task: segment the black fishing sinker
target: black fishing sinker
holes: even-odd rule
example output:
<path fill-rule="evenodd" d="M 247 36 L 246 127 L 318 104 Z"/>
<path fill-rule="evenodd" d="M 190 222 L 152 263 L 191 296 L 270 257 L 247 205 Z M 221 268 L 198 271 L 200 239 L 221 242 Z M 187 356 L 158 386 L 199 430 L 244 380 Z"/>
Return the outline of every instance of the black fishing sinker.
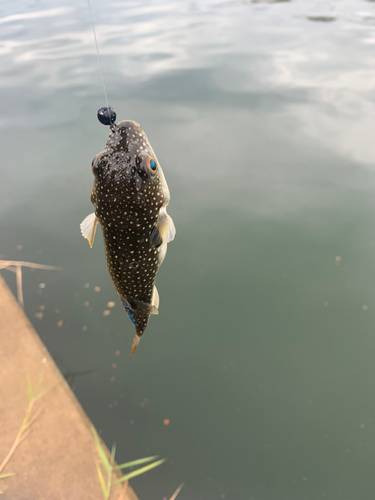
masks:
<path fill-rule="evenodd" d="M 109 107 L 105 106 L 105 107 L 100 108 L 97 113 L 97 116 L 100 123 L 107 126 L 110 126 L 115 123 L 116 117 L 116 113 L 114 109 L 110 106 Z"/>

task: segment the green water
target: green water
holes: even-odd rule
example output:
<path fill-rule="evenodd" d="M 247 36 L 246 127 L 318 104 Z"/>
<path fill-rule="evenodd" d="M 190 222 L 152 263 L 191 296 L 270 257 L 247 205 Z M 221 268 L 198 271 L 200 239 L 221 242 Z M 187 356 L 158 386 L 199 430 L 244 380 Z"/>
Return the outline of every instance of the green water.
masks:
<path fill-rule="evenodd" d="M 100 233 L 92 250 L 80 235 L 79 224 L 92 209 L 89 199 L 92 184 L 91 159 L 103 148 L 109 131 L 96 120 L 96 109 L 105 105 L 86 2 L 21 0 L 0 2 L 0 170 L 0 251 L 1 257 L 61 266 L 62 272 L 24 271 L 25 311 L 108 445 L 116 441 L 119 462 L 154 454 L 169 458 L 165 465 L 131 482 L 141 500 L 169 498 L 182 480 L 186 483 L 177 500 L 316 500 L 371 500 L 375 490 L 375 139 L 375 3 L 363 0 L 297 1 L 270 3 L 239 1 L 92 1 L 109 99 L 119 118 L 141 122 L 161 163 L 171 191 L 170 210 L 178 231 L 156 280 L 161 300 L 159 317 L 152 317 L 135 357 L 129 354 L 134 329 L 120 306 L 106 268 Z M 10 287 L 15 290 L 14 274 L 2 271 Z M 109 316 L 102 315 L 109 301 L 117 302 Z"/>

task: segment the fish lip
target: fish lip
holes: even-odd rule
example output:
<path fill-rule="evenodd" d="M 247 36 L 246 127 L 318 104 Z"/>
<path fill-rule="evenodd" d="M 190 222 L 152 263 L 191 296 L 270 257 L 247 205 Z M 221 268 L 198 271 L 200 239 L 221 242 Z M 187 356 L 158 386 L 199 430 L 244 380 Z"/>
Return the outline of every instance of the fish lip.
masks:
<path fill-rule="evenodd" d="M 121 121 L 116 123 L 116 130 L 124 128 L 129 127 L 129 125 L 135 127 L 133 128 L 138 128 L 143 131 L 143 130 L 140 124 L 132 120 L 123 120 Z"/>

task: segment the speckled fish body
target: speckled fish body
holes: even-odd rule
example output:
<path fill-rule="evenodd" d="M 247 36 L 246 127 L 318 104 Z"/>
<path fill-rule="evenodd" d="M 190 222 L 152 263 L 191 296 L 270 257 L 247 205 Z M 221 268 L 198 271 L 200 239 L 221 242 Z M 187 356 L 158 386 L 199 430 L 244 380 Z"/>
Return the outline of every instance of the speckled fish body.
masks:
<path fill-rule="evenodd" d="M 103 233 L 107 265 L 110 275 L 123 306 L 136 330 L 131 352 L 135 352 L 141 336 L 145 330 L 150 314 L 158 314 L 159 298 L 155 285 L 156 274 L 165 256 L 168 242 L 173 240 L 175 233 L 173 221 L 166 211 L 170 196 L 167 184 L 158 160 L 147 138 L 140 125 L 132 121 L 121 121 L 114 126 L 103 151 L 94 158 L 92 168 L 95 179 L 91 195 L 91 201 L 95 208 L 95 213 L 88 216 L 81 224 L 82 234 L 93 244 L 97 224 L 100 223 Z"/>

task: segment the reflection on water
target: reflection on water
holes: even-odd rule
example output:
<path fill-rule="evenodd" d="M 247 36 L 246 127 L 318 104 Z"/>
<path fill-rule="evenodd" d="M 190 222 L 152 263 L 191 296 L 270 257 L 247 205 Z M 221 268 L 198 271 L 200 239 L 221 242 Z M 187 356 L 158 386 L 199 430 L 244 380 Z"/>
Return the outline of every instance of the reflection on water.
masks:
<path fill-rule="evenodd" d="M 314 16 L 310 15 L 312 16 L 307 16 L 307 19 L 311 21 L 320 22 L 332 22 L 336 20 L 337 19 L 333 16 Z"/>
<path fill-rule="evenodd" d="M 91 159 L 104 146 L 108 131 L 96 121 L 96 112 L 104 100 L 86 3 L 24 0 L 0 3 L 1 118 L 0 252 L 3 257 L 62 266 L 64 272 L 40 276 L 37 272 L 24 272 L 25 310 L 65 375 L 74 378 L 73 389 L 108 444 L 116 440 L 119 460 L 129 460 L 150 453 L 169 457 L 168 464 L 133 482 L 140 498 L 164 498 L 184 479 L 186 486 L 178 497 L 209 500 L 330 498 L 372 500 L 374 487 L 374 407 L 372 394 L 374 337 L 374 191 L 375 123 L 374 4 L 363 0 L 266 2 L 240 1 L 92 2 L 109 100 L 119 119 L 134 119 L 142 124 L 163 166 L 172 195 L 170 212 L 177 226 L 177 239 L 171 244 L 157 284 L 161 299 L 160 316 L 151 319 L 141 351 L 130 358 L 132 327 L 118 303 L 105 266 L 102 243 L 98 237 L 91 252 L 79 231 L 79 224 L 92 209 L 89 199 L 92 184 Z M 108 310 L 110 300 L 118 305 Z"/>

